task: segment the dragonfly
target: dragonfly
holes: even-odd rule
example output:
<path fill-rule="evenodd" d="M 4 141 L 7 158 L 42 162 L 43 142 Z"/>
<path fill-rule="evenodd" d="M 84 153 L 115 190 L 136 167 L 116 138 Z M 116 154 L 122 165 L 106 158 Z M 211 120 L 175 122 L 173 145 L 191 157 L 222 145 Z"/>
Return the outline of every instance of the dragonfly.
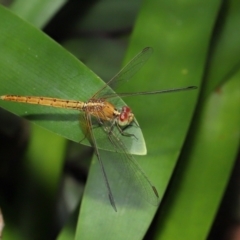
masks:
<path fill-rule="evenodd" d="M 167 89 L 141 92 L 125 93 L 117 93 L 112 91 L 112 89 L 129 80 L 147 61 L 152 54 L 153 50 L 151 47 L 146 47 L 139 53 L 119 72 L 111 79 L 87 101 L 80 101 L 55 98 L 51 97 L 33 96 L 6 95 L 0 96 L 0 100 L 48 106 L 57 108 L 72 109 L 79 111 L 81 111 L 84 122 L 84 131 L 85 135 L 89 140 L 93 148 L 98 160 L 106 187 L 108 194 L 108 198 L 113 208 L 117 213 L 117 209 L 115 201 L 105 168 L 101 156 L 97 140 L 93 130 L 95 120 L 106 134 L 109 141 L 116 152 L 121 153 L 121 159 L 120 161 L 126 171 L 134 178 L 137 183 L 138 187 L 146 200 L 153 205 L 157 205 L 159 201 L 159 195 L 157 190 L 146 175 L 135 159 L 132 154 L 130 154 L 125 145 L 116 134 L 115 129 L 122 135 L 128 137 L 135 137 L 134 135 L 127 132 L 127 128 L 135 123 L 138 127 L 134 114 L 129 106 L 122 106 L 119 110 L 113 103 L 112 99 L 116 98 L 143 95 L 159 94 L 176 92 L 197 89 L 197 86 L 190 86 L 179 88 Z"/>

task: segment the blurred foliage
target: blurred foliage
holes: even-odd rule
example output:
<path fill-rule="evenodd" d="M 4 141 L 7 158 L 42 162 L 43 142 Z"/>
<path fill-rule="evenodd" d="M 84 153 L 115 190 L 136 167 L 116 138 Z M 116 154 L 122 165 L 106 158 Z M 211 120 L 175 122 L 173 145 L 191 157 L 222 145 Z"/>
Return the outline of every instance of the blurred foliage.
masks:
<path fill-rule="evenodd" d="M 135 157 L 159 192 L 160 204 L 158 209 L 134 194 L 134 186 L 119 168 L 117 163 L 119 155 L 115 152 L 101 151 L 104 162 L 117 205 L 118 213 L 114 212 L 109 202 L 99 166 L 96 159 L 92 158 L 92 149 L 78 143 L 83 137 L 79 125 L 78 114 L 64 110 L 52 110 L 20 104 L 1 102 L 0 126 L 0 151 L 1 155 L 0 168 L 0 203 L 6 227 L 3 232 L 3 239 L 143 239 L 206 239 L 221 239 L 216 232 L 221 232 L 224 238 L 224 228 L 219 229 L 214 222 L 238 153 L 240 132 L 239 126 L 240 116 L 240 74 L 239 70 L 240 54 L 240 17 L 239 12 L 240 0 L 213 1 L 136 1 L 109 0 L 93 1 L 39 1 L 15 0 L 6 4 L 10 9 L 0 8 L 0 43 L 1 48 L 0 63 L 0 95 L 7 94 L 39 95 L 84 100 L 92 96 L 103 84 L 98 75 L 105 81 L 111 79 L 121 68 L 123 59 L 126 54 L 125 64 L 146 46 L 152 46 L 155 52 L 146 65 L 130 82 L 116 89 L 120 92 L 132 92 L 182 87 L 192 85 L 198 86 L 198 90 L 159 96 L 155 95 L 134 97 L 123 99 L 133 109 L 144 136 L 148 151 L 147 155 Z M 22 118 L 17 117 L 1 108 L 33 121 L 39 125 L 30 124 Z M 59 136 L 66 137 L 76 142 L 68 141 Z M 73 57 L 69 52 L 76 56 L 83 64 Z M 83 195 L 82 201 L 79 210 L 80 199 Z"/>

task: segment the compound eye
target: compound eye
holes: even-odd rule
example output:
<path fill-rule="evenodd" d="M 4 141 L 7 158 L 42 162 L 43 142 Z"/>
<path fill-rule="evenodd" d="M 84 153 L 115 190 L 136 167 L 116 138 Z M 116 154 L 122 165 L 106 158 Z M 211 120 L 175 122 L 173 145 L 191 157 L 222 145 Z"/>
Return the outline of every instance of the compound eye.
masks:
<path fill-rule="evenodd" d="M 124 112 L 123 111 L 120 115 L 120 121 L 126 121 L 126 120 L 128 117 L 128 113 Z"/>
<path fill-rule="evenodd" d="M 131 109 L 129 107 L 125 106 L 122 107 L 122 112 L 129 113 L 131 112 Z"/>

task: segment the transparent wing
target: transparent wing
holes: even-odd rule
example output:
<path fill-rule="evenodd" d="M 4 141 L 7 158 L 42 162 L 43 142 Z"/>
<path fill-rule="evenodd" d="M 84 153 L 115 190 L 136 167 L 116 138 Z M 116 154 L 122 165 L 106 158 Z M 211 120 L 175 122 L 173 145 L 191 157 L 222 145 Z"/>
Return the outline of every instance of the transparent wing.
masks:
<path fill-rule="evenodd" d="M 113 96 L 111 88 L 115 88 L 119 86 L 120 84 L 121 83 L 128 80 L 137 73 L 140 69 L 147 61 L 152 54 L 153 50 L 151 47 L 146 47 L 131 60 L 124 68 L 111 79 L 96 93 L 94 94 L 92 98 L 105 98 L 109 95 Z"/>
<path fill-rule="evenodd" d="M 111 189 L 108 179 L 107 174 L 104 167 L 99 150 L 98 148 L 96 139 L 93 132 L 93 127 L 91 115 L 87 113 L 85 113 L 84 116 L 86 124 L 87 131 L 88 131 L 86 135 L 88 137 L 91 144 L 97 157 L 102 173 L 105 184 L 108 192 L 108 196 L 111 204 L 115 211 L 117 212 L 117 208 L 115 202 Z"/>
<path fill-rule="evenodd" d="M 116 162 L 115 166 L 117 170 L 121 171 L 121 178 L 128 180 L 130 185 L 134 187 L 134 192 L 138 194 L 139 196 L 144 198 L 146 201 L 155 206 L 159 205 L 159 197 L 156 188 L 152 184 L 133 156 L 127 152 L 127 149 L 124 144 L 117 135 L 118 133 L 121 134 L 115 126 L 115 131 L 111 131 L 111 133 L 109 133 L 111 126 L 108 122 L 103 123 L 103 128 L 109 139 L 109 143 L 111 143 L 114 148 L 119 156 L 118 156 L 117 160 L 111 160 Z"/>

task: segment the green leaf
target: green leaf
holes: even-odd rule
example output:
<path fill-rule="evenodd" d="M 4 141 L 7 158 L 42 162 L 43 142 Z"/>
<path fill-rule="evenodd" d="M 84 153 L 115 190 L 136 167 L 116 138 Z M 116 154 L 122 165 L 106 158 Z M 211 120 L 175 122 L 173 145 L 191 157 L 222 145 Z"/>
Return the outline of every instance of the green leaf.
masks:
<path fill-rule="evenodd" d="M 240 0 L 229 0 L 224 3 L 222 7 L 224 10 L 219 17 L 214 34 L 214 36 L 210 53 L 210 61 L 209 59 L 206 75 L 206 89 L 204 89 L 204 93 L 203 98 L 210 94 L 214 89 L 230 79 L 239 70 L 240 66 L 239 51 L 240 53 L 240 44 L 239 46 L 240 37 L 237 33 L 240 25 L 240 18 L 237 10 L 240 6 Z"/>
<path fill-rule="evenodd" d="M 196 129 L 195 134 L 191 136 L 181 159 L 182 161 L 177 172 L 170 191 L 171 194 L 166 198 L 165 213 L 159 221 L 159 239 L 176 239 L 180 234 L 185 239 L 206 239 L 215 217 L 232 170 L 239 147 L 240 131 L 239 125 L 240 119 L 240 112 L 239 114 L 240 102 L 240 71 L 235 76 L 224 84 L 219 91 L 213 92 L 205 102 L 202 110 L 197 121 L 199 123 Z M 194 143 L 190 150 L 189 146 L 189 143 Z M 164 225 L 163 229 L 160 227 Z"/>
<path fill-rule="evenodd" d="M 16 14 L 30 23 L 39 28 L 41 28 L 48 23 L 48 22 L 54 15 L 62 6 L 66 1 L 67 0 L 56 0 L 52 1 L 44 0 L 30 0 L 32 1 L 24 0 L 15 0 L 11 6 L 10 7 L 11 10 Z"/>
<path fill-rule="evenodd" d="M 199 1 L 198 5 L 203 9 L 198 14 L 195 23 L 186 24 L 196 13 L 197 6 L 187 15 L 186 5 L 176 4 L 176 1 L 144 1 L 135 26 L 128 54 L 128 61 L 136 50 L 148 46 L 152 46 L 154 50 L 153 56 L 139 74 L 128 84 L 128 88 L 122 88 L 121 92 L 131 92 L 164 89 L 194 85 L 200 86 L 211 30 L 213 23 L 200 30 L 195 27 L 204 20 L 202 13 L 207 11 L 210 20 L 217 11 L 216 5 L 209 10 L 207 5 L 202 6 Z M 134 97 L 126 99 L 127 103 L 132 107 L 145 137 L 148 151 L 148 155 L 143 157 L 137 157 L 138 162 L 148 177 L 157 188 L 161 200 L 171 176 L 187 134 L 199 90 L 165 95 L 155 95 Z M 113 239 L 142 239 L 150 225 L 156 211 L 157 207 L 148 203 L 142 195 L 136 194 L 136 186 L 130 182 L 126 176 L 125 172 L 121 172 L 121 176 L 117 176 L 112 180 L 112 174 L 116 176 L 117 163 L 115 169 L 110 167 L 111 161 L 117 162 L 118 155 L 112 156 L 109 152 L 109 157 L 104 154 L 105 166 L 111 170 L 109 174 L 111 179 L 110 183 L 115 198 L 118 211 L 116 214 L 110 204 L 105 190 L 96 160 L 93 161 L 81 207 L 76 239 Z"/>
<path fill-rule="evenodd" d="M 158 233 L 158 239 L 175 239 L 180 236 L 184 239 L 206 239 L 209 233 L 226 188 L 239 148 L 240 130 L 239 126 L 240 118 L 240 92 L 239 43 L 240 39 L 238 34 L 240 17 L 236 10 L 240 3 L 240 0 L 227 1 L 228 8 L 223 7 L 219 17 L 216 32 L 213 32 L 213 43 L 209 52 L 209 57 L 205 75 L 204 84 L 199 102 L 199 106 L 193 124 L 192 131 L 184 149 L 182 156 L 168 195 L 166 196 L 165 213 L 160 217 Z"/>
<path fill-rule="evenodd" d="M 0 27 L 1 31 L 0 42 L 2 49 L 0 59 L 0 65 L 1 69 L 0 76 L 0 95 L 13 94 L 18 95 L 43 96 L 48 97 L 86 101 L 103 86 L 103 82 L 88 68 L 60 46 L 40 31 L 36 29 L 1 7 L 0 10 L 1 18 Z M 79 125 L 79 112 L 74 110 L 58 109 L 49 107 L 1 101 L 0 106 L 15 114 L 24 117 L 43 127 L 64 137 L 76 142 L 80 142 L 85 137 Z M 128 131 L 136 136 L 138 140 L 133 142 L 131 138 L 120 136 L 125 142 L 129 152 L 139 154 L 146 154 L 145 143 L 140 128 L 135 127 L 131 127 Z M 95 128 L 94 132 L 99 144 L 99 148 L 114 150 L 105 134 L 99 128 Z M 126 104 L 117 97 L 116 102 L 120 105 L 116 105 L 116 107 Z M 90 145 L 86 139 L 80 143 Z"/>

